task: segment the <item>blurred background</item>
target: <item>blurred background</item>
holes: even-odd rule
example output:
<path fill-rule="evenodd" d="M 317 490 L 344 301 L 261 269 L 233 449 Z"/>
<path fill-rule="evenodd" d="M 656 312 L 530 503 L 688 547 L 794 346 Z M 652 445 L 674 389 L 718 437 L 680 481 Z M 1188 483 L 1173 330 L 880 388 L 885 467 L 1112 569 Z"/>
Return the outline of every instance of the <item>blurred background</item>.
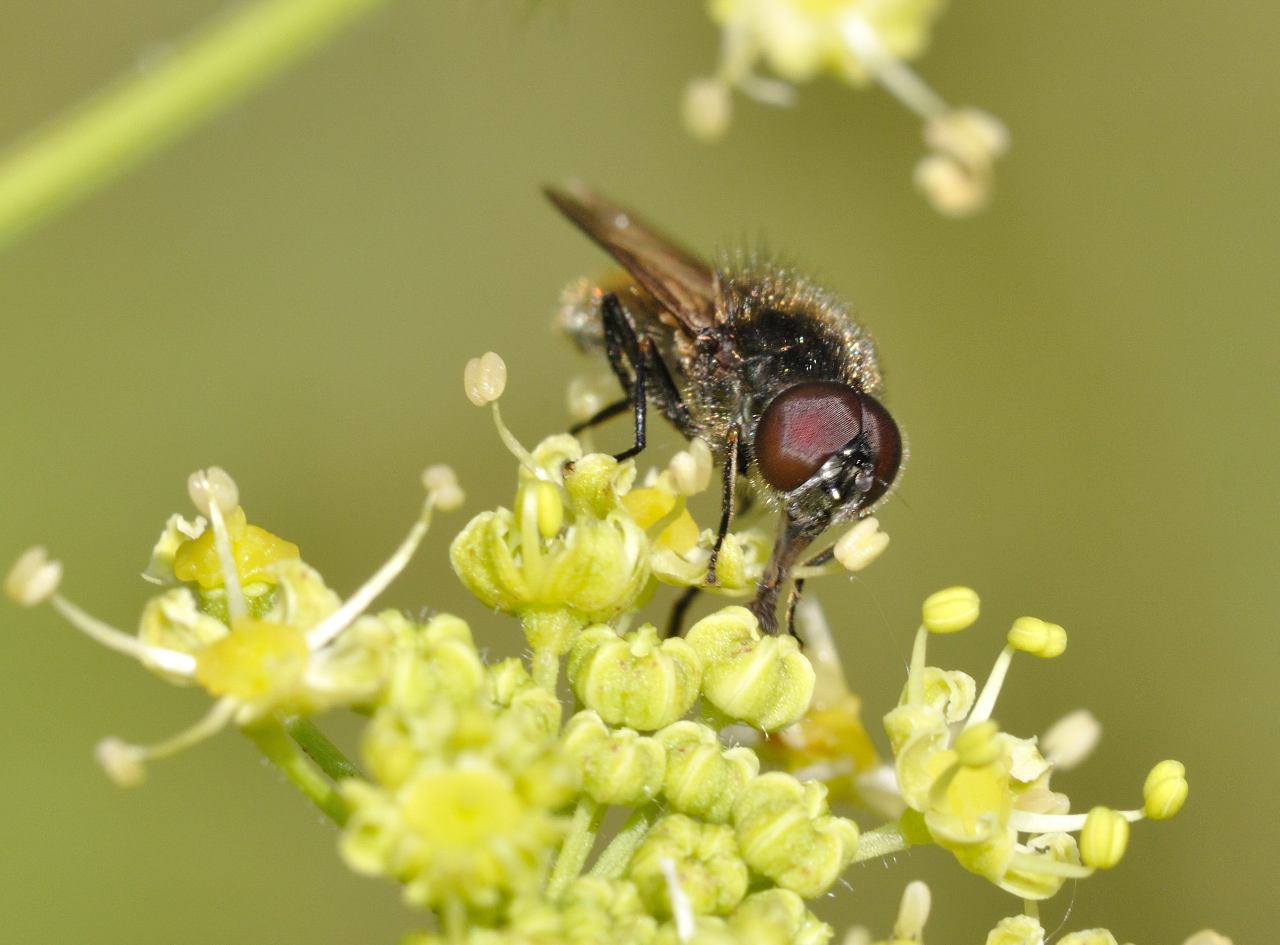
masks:
<path fill-rule="evenodd" d="M 1065 712 L 1087 705 L 1106 727 L 1090 764 L 1054 782 L 1080 806 L 1137 806 L 1148 767 L 1165 756 L 1187 763 L 1192 799 L 1174 822 L 1138 825 L 1125 862 L 1047 904 L 1045 927 L 1108 925 L 1121 941 L 1174 944 L 1206 925 L 1246 942 L 1267 940 L 1278 826 L 1269 808 L 1278 761 L 1275 610 L 1277 497 L 1278 99 L 1272 52 L 1280 11 L 1264 3 L 1032 4 L 1009 0 L 957 3 L 941 20 L 919 70 L 952 101 L 989 108 L 1014 136 L 990 211 L 965 223 L 938 218 L 910 186 L 920 126 L 885 94 L 821 82 L 801 88 L 798 108 L 780 111 L 740 102 L 728 140 L 710 148 L 685 137 L 677 110 L 686 80 L 712 71 L 720 38 L 698 3 L 487 3 L 397 3 L 135 173 L 13 245 L 0 261 L 0 559 L 42 542 L 65 562 L 67 595 L 103 618 L 132 629 L 148 588 L 136 578 L 167 514 L 186 509 L 185 475 L 213 462 L 234 472 L 251 519 L 295 541 L 337 590 L 353 589 L 403 535 L 420 502 L 419 470 L 430 461 L 454 463 L 469 495 L 468 511 L 444 520 L 386 603 L 461 612 L 496 654 L 519 651 L 516 624 L 491 618 L 451 578 L 444 548 L 467 514 L 510 500 L 514 464 L 460 388 L 465 359 L 493 348 L 509 359 L 507 419 L 527 444 L 564 426 L 564 378 L 587 365 L 547 327 L 561 285 L 604 266 L 603 256 L 543 203 L 538 184 L 581 176 L 704 250 L 763 238 L 852 300 L 882 346 L 890 405 L 911 439 L 902 493 L 880 516 L 894 543 L 870 571 L 817 585 L 878 737 L 876 717 L 897 698 L 921 598 L 942 585 L 968 582 L 983 593 L 984 618 L 971 632 L 936 642 L 933 660 L 984 677 L 1012 618 L 1028 612 L 1066 625 L 1072 646 L 1061 660 L 1016 662 L 996 717 L 1017 734 L 1035 734 Z M 91 747 L 105 734 L 149 742 L 186 726 L 206 703 L 72 634 L 50 613 L 5 606 L 0 612 L 0 798 L 0 918 L 7 941 L 378 943 L 423 924 L 385 883 L 355 877 L 336 858 L 334 832 L 232 733 L 153 768 L 144 788 L 118 791 L 95 768 Z M 116 0 L 112 4 L 11 1 L 0 36 L 0 141 L 18 137 L 221 10 L 224 0 Z M 933 943 L 975 943 L 1017 904 L 934 849 L 852 869 L 824 916 L 888 932 L 902 885 L 921 877 L 934 885 Z M 606 447 L 628 443 L 625 422 L 600 435 Z"/>

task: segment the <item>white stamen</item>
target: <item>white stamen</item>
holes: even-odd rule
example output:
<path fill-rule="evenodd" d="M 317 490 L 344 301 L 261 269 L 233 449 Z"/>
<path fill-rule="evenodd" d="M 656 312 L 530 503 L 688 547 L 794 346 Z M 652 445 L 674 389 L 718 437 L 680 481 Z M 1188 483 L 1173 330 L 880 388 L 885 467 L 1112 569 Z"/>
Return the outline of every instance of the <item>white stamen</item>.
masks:
<path fill-rule="evenodd" d="M 11 568 L 4 582 L 4 589 L 7 596 L 21 606 L 34 607 L 44 602 L 54 595 L 61 581 L 63 570 L 60 561 L 50 560 L 44 547 L 36 546 L 27 550 Z"/>
<path fill-rule="evenodd" d="M 707 143 L 722 138 L 729 126 L 732 110 L 732 100 L 729 85 L 719 78 L 702 78 L 693 80 L 686 86 L 682 106 L 682 117 L 685 128 L 695 137 Z"/>
<path fill-rule="evenodd" d="M 813 702 L 815 709 L 835 704 L 848 694 L 848 687 L 839 654 L 829 625 L 819 601 L 813 597 L 801 599 L 796 609 L 796 624 L 816 674 Z"/>
<path fill-rule="evenodd" d="M 1086 709 L 1079 709 L 1062 717 L 1047 730 L 1039 742 L 1044 756 L 1058 770 L 1071 770 L 1086 760 L 1096 747 L 1101 737 L 1102 727 L 1097 718 Z"/>
<path fill-rule="evenodd" d="M 873 515 L 859 521 L 834 544 L 834 556 L 844 568 L 851 572 L 856 572 L 865 568 L 882 554 L 890 540 L 889 534 L 879 530 L 879 522 Z"/>
<path fill-rule="evenodd" d="M 474 405 L 482 407 L 499 399 L 505 390 L 507 378 L 507 370 L 504 360 L 497 353 L 490 351 L 477 358 L 470 359 L 464 368 L 464 390 L 468 398 Z"/>
<path fill-rule="evenodd" d="M 1198 932 L 1189 937 L 1182 945 L 1232 945 L 1232 940 L 1211 929 L 1206 929 Z"/>
<path fill-rule="evenodd" d="M 320 623 L 308 630 L 306 636 L 308 648 L 314 651 L 326 645 L 334 639 L 369 606 L 406 567 L 429 528 L 432 503 L 428 500 L 419 519 L 401 544 L 383 566 L 333 613 Z"/>
<path fill-rule="evenodd" d="M 923 118 L 928 119 L 947 110 L 947 103 L 912 70 L 885 48 L 874 26 L 861 15 L 851 13 L 840 18 L 839 28 L 846 45 L 868 68 L 879 83 L 905 105 Z"/>
<path fill-rule="evenodd" d="M 690 442 L 688 449 L 677 452 L 672 458 L 668 467 L 674 491 L 682 496 L 691 496 L 701 493 L 709 487 L 713 463 L 709 448 L 701 439 L 695 439 Z"/>
<path fill-rule="evenodd" d="M 498 403 L 495 400 L 492 404 L 492 414 L 497 431 L 501 440 L 508 450 L 522 466 L 537 478 L 545 480 L 549 479 L 547 473 L 537 464 L 532 455 L 520 442 L 505 424 L 502 419 Z"/>
<path fill-rule="evenodd" d="M 687 943 L 692 939 L 695 932 L 695 920 L 691 902 L 680 884 L 673 859 L 664 857 L 660 859 L 660 866 L 666 881 L 672 914 L 675 924 L 677 936 L 680 943 Z"/>
<path fill-rule="evenodd" d="M 227 596 L 228 614 L 232 624 L 247 615 L 247 608 L 235 563 L 232 544 L 219 503 L 210 501 L 208 508 L 215 546 L 223 575 L 224 587 Z"/>
<path fill-rule="evenodd" d="M 1017 832 L 1036 834 L 1055 832 L 1067 832 L 1078 831 L 1083 829 L 1088 813 L 1062 814 L 1039 813 L 1015 809 L 1010 814 L 1009 823 Z M 1125 820 L 1131 823 L 1144 819 L 1144 813 L 1139 810 L 1117 811 Z"/>
<path fill-rule="evenodd" d="M 912 881 L 904 889 L 896 922 L 894 928 L 894 938 L 919 941 L 928 918 L 931 905 L 931 895 L 929 887 L 923 881 Z"/>
<path fill-rule="evenodd" d="M 230 514 L 239 505 L 238 488 L 232 477 L 224 469 L 215 466 L 204 470 L 197 470 L 188 477 L 188 490 L 190 499 L 201 513 L 209 516 L 211 506 L 216 505 L 223 514 Z"/>
<path fill-rule="evenodd" d="M 864 926 L 854 926 L 847 931 L 843 941 L 842 945 L 871 945 L 872 941 L 871 931 Z"/>
<path fill-rule="evenodd" d="M 195 671 L 195 657 L 187 653 L 149 645 L 91 616 L 60 595 L 53 595 L 52 605 L 76 628 L 105 647 L 140 660 L 144 660 L 167 672 L 188 677 L 193 676 Z"/>
<path fill-rule="evenodd" d="M 454 470 L 448 465 L 439 464 L 426 467 L 422 476 L 422 483 L 432 504 L 443 511 L 451 511 L 460 507 L 465 501 L 465 495 L 459 484 Z"/>
<path fill-rule="evenodd" d="M 95 749 L 95 757 L 109 778 L 120 787 L 133 787 L 145 781 L 145 762 L 170 756 L 221 731 L 232 718 L 238 706 L 235 700 L 224 698 L 215 703 L 208 712 L 192 726 L 171 738 L 151 746 L 132 745 L 115 738 L 102 739 Z"/>
<path fill-rule="evenodd" d="M 1007 645 L 1000 653 L 986 682 L 963 728 L 967 728 L 990 719 L 1015 651 Z"/>
<path fill-rule="evenodd" d="M 927 629 L 923 624 L 918 630 L 913 645 L 908 676 L 908 703 L 914 705 L 922 704 L 924 697 L 924 674 L 928 633 Z"/>

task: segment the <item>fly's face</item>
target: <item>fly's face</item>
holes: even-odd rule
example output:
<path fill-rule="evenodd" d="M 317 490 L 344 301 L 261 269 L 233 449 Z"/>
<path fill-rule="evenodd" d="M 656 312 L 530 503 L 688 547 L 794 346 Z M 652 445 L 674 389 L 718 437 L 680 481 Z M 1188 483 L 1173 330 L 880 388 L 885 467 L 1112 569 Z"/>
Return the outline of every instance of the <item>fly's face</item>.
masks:
<path fill-rule="evenodd" d="M 818 380 L 801 382 L 782 391 L 766 407 L 753 434 L 753 451 L 760 476 L 769 486 L 781 493 L 787 513 L 804 531 L 815 535 L 830 525 L 864 515 L 891 487 L 902 460 L 902 438 L 896 423 L 882 404 L 870 395 L 838 381 Z"/>

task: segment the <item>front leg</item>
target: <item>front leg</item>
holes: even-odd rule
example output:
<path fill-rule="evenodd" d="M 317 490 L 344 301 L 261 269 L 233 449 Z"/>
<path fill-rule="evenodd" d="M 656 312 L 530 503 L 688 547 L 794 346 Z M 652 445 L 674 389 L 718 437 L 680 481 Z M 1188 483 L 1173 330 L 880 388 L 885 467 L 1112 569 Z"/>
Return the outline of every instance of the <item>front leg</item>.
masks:
<path fill-rule="evenodd" d="M 706 584 L 714 586 L 717 582 L 716 571 L 719 555 L 730 526 L 734 512 L 736 484 L 738 472 L 738 461 L 740 434 L 739 428 L 734 427 L 728 433 L 727 453 L 722 471 L 722 510 L 716 540 L 709 558 Z"/>

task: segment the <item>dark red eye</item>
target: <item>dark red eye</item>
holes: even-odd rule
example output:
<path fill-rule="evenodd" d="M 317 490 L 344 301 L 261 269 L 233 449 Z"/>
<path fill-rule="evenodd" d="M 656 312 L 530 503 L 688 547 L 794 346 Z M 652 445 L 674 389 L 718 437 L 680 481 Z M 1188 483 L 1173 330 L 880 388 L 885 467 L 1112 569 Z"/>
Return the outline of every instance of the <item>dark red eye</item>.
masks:
<path fill-rule="evenodd" d="M 756 459 L 765 480 L 780 491 L 790 491 L 808 481 L 830 457 L 861 437 L 860 451 L 863 461 L 870 465 L 874 478 L 864 496 L 867 505 L 884 492 L 896 473 L 901 457 L 901 441 L 896 425 L 885 409 L 873 398 L 839 382 L 814 381 L 800 384 L 783 391 L 766 408 L 757 427 L 755 442 Z"/>

